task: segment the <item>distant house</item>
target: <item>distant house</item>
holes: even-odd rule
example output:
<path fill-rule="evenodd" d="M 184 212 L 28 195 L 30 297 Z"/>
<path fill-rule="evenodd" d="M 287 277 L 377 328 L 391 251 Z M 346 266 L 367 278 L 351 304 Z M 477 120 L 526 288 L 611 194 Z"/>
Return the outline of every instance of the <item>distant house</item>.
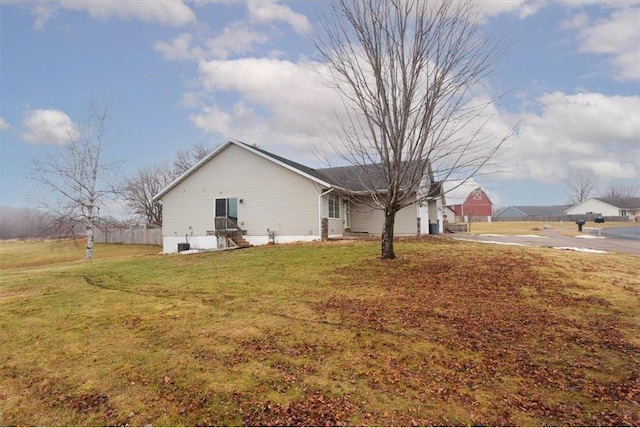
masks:
<path fill-rule="evenodd" d="M 530 219 L 535 220 L 542 220 L 547 218 L 563 216 L 565 215 L 565 211 L 571 207 L 571 205 L 555 205 L 551 206 L 510 206 L 501 210 L 493 216 L 494 220 L 515 219 L 520 220 Z"/>
<path fill-rule="evenodd" d="M 462 204 L 448 205 L 447 207 L 454 212 L 456 221 L 466 222 L 473 221 L 491 221 L 493 210 L 493 204 L 485 192 L 479 187 L 470 192 Z"/>
<path fill-rule="evenodd" d="M 191 248 L 210 249 L 232 246 L 245 242 L 254 245 L 266 244 L 270 241 L 287 242 L 316 240 L 326 237 L 338 237 L 356 233 L 381 235 L 384 216 L 382 210 L 373 208 L 375 200 L 365 186 L 362 174 L 375 177 L 378 166 L 313 169 L 253 146 L 231 139 L 202 160 L 153 198 L 163 205 L 163 252 L 170 253 L 178 251 L 178 244 L 189 243 Z M 402 209 L 396 215 L 394 231 L 397 235 L 415 235 L 428 232 L 429 223 L 442 222 L 442 186 L 425 173 L 420 185 L 410 190 L 415 196 L 417 202 Z"/>
<path fill-rule="evenodd" d="M 591 198 L 575 205 L 569 208 L 564 212 L 568 215 L 600 215 L 606 217 L 626 217 L 630 219 L 640 216 L 640 198 L 601 198 Z"/>

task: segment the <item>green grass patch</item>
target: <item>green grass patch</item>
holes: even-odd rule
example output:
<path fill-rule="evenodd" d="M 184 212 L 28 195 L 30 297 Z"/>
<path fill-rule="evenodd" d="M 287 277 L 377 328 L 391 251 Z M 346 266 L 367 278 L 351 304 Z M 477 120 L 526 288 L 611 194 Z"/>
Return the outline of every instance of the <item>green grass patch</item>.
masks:
<path fill-rule="evenodd" d="M 396 261 L 380 261 L 378 242 L 360 242 L 264 246 L 238 251 L 162 257 L 157 247 L 97 245 L 94 261 L 83 261 L 83 248 L 72 243 L 18 242 L 0 244 L 0 425 L 516 425 L 639 425 L 640 375 L 640 282 L 636 256 L 558 252 L 550 249 L 490 246 L 441 238 L 398 241 Z"/>

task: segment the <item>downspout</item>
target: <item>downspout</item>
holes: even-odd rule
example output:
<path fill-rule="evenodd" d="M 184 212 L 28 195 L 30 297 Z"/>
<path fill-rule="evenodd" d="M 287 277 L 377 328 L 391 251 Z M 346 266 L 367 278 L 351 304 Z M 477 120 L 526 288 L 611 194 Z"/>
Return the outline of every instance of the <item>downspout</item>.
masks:
<path fill-rule="evenodd" d="M 319 239 L 322 240 L 322 198 L 326 195 L 334 191 L 334 187 L 330 187 L 328 190 L 319 194 L 319 201 L 318 205 L 319 211 L 319 230 L 318 228 L 319 234 Z"/>

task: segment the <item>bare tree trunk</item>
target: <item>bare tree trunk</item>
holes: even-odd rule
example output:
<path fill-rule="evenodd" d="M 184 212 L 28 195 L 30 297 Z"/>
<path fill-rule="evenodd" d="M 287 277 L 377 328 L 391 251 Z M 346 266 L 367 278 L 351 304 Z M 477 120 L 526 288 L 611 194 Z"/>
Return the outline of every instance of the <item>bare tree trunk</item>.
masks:
<path fill-rule="evenodd" d="M 86 248 L 85 259 L 88 260 L 92 259 L 94 243 L 93 228 L 93 220 L 91 219 L 86 222 L 86 236 L 87 244 Z"/>
<path fill-rule="evenodd" d="M 394 230 L 395 218 L 396 212 L 385 208 L 385 217 L 384 224 L 381 241 L 381 259 L 395 259 L 394 246 L 393 247 L 394 234 Z"/>
<path fill-rule="evenodd" d="M 357 182 L 363 189 L 360 202 L 373 208 L 385 210 L 381 259 L 394 259 L 393 242 L 394 216 L 400 209 L 420 203 L 429 198 L 430 184 L 454 179 L 462 184 L 489 168 L 498 170 L 499 166 L 490 164 L 502 144 L 512 134 L 510 129 L 502 128 L 505 132 L 484 129 L 492 117 L 494 99 L 488 94 L 478 93 L 502 53 L 500 44 L 481 35 L 477 2 L 453 0 L 332 0 L 332 13 L 320 24 L 325 31 L 315 43 L 328 68 L 331 81 L 342 97 L 344 109 L 336 113 L 342 129 L 339 141 L 333 145 L 336 155 L 355 167 L 349 180 Z"/>
<path fill-rule="evenodd" d="M 117 163 L 107 163 L 103 158 L 109 114 L 109 105 L 103 108 L 90 104 L 88 115 L 83 125 L 78 127 L 76 131 L 65 144 L 55 146 L 56 150 L 44 159 L 34 160 L 30 176 L 43 187 L 45 194 L 38 198 L 39 203 L 61 222 L 71 228 L 76 224 L 84 224 L 87 241 L 85 256 L 87 260 L 92 259 L 94 244 L 93 230 L 100 218 L 100 206 L 118 192 L 114 185 Z"/>

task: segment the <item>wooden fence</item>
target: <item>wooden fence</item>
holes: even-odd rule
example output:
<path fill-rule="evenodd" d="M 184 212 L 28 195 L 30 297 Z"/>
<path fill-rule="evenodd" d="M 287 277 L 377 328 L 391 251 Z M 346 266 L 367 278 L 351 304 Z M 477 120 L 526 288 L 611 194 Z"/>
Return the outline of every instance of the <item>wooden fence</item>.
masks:
<path fill-rule="evenodd" d="M 110 228 L 106 229 L 100 229 L 94 230 L 94 241 L 97 243 L 124 244 L 158 245 L 162 245 L 162 229 L 160 228 L 149 229 L 139 228 Z"/>

